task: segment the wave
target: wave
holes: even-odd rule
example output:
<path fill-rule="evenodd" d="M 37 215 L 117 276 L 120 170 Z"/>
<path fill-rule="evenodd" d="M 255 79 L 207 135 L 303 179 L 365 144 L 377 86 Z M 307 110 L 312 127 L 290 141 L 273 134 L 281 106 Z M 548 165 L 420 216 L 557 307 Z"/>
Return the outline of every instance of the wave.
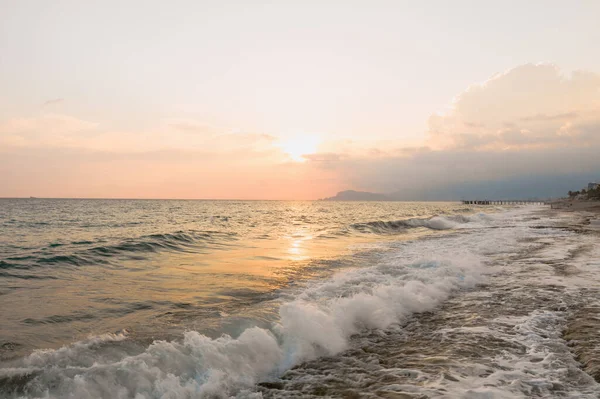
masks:
<path fill-rule="evenodd" d="M 19 266 L 20 265 L 10 263 L 5 261 L 0 260 L 0 269 L 6 269 L 15 268 Z"/>
<path fill-rule="evenodd" d="M 38 266 L 61 265 L 75 266 L 104 265 L 116 265 L 119 260 L 142 260 L 152 253 L 169 252 L 180 252 L 199 253 L 208 248 L 212 249 L 226 247 L 232 241 L 237 240 L 237 234 L 228 232 L 187 230 L 168 233 L 146 235 L 123 240 L 117 243 L 107 243 L 102 238 L 95 241 L 76 241 L 69 243 L 50 243 L 47 248 L 32 255 L 8 258 L 0 261 L 0 269 L 27 269 Z M 351 224 L 349 228 L 342 229 L 335 234 L 331 235 L 323 234 L 322 238 L 334 238 L 355 232 L 386 235 L 397 234 L 408 229 L 423 228 L 434 230 L 447 230 L 454 229 L 473 222 L 481 222 L 490 217 L 484 214 L 472 215 L 459 215 L 440 215 L 428 218 L 414 218 L 392 221 L 375 221 Z"/>
<path fill-rule="evenodd" d="M 56 280 L 59 278 L 55 276 L 43 275 L 27 274 L 11 273 L 0 271 L 0 278 L 13 278 L 25 280 L 43 280 L 45 279 Z"/>
<path fill-rule="evenodd" d="M 6 269 L 29 268 L 33 266 L 61 265 L 82 266 L 102 264 L 106 265 L 122 259 L 144 259 L 146 254 L 164 252 L 185 252 L 198 253 L 208 246 L 215 247 L 225 246 L 231 241 L 236 239 L 236 235 L 232 233 L 226 233 L 214 231 L 179 231 L 172 233 L 146 235 L 135 238 L 123 240 L 117 244 L 94 246 L 95 242 L 85 241 L 74 242 L 73 245 L 81 246 L 88 244 L 90 248 L 80 249 L 71 253 L 66 253 L 49 256 L 29 256 L 21 258 L 9 258 L 13 262 L 0 261 L 0 269 Z M 62 251 L 67 245 L 55 245 L 51 244 L 49 248 Z"/>
<path fill-rule="evenodd" d="M 194 248 L 194 245 L 201 241 L 206 241 L 213 238 L 210 233 L 199 233 L 178 231 L 174 233 L 166 234 L 154 234 L 140 237 L 136 239 L 128 240 L 116 245 L 93 247 L 87 251 L 100 256 L 110 256 L 127 253 L 145 253 L 150 252 L 173 251 L 187 252 Z"/>
<path fill-rule="evenodd" d="M 149 347 L 133 353 L 126 348 L 126 335 L 106 335 L 54 350 L 37 351 L 0 369 L 1 394 L 15 396 L 56 398 L 63 397 L 99 398 L 130 397 L 142 398 L 261 397 L 253 389 L 257 383 L 274 378 L 299 363 L 322 356 L 334 355 L 348 348 L 351 336 L 365 329 L 383 329 L 400 322 L 413 313 L 431 310 L 455 291 L 473 286 L 481 280 L 482 264 L 475 255 L 444 256 L 411 262 L 396 256 L 374 266 L 339 273 L 328 279 L 309 283 L 289 300 L 280 304 L 278 321 L 269 328 L 252 327 L 245 330 L 237 337 L 226 335 L 213 339 L 194 331 L 185 332 L 182 341 L 155 341 Z"/>
<path fill-rule="evenodd" d="M 433 230 L 448 230 L 456 228 L 461 225 L 473 222 L 479 222 L 489 220 L 490 216 L 485 214 L 477 214 L 473 215 L 464 215 L 436 216 L 428 218 L 411 218 L 402 220 L 390 221 L 376 221 L 352 224 L 351 227 L 355 230 L 363 233 L 384 234 L 394 234 L 408 229 L 419 228 L 427 228 Z"/>

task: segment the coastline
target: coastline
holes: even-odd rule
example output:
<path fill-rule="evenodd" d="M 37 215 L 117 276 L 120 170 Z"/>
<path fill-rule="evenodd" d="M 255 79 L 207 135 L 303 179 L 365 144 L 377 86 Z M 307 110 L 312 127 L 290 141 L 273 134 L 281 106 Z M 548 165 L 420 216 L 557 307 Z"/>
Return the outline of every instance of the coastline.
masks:
<path fill-rule="evenodd" d="M 575 311 L 569 318 L 565 329 L 562 336 L 569 346 L 576 359 L 584 370 L 598 382 L 600 382 L 600 339 L 597 332 L 600 331 L 600 306 L 592 304 L 584 304 L 581 308 Z M 571 227 L 576 233 L 597 236 L 597 240 L 600 244 L 600 201 L 567 201 L 568 207 L 551 209 L 554 212 L 579 215 L 580 223 L 574 223 Z"/>
<path fill-rule="evenodd" d="M 600 201 L 594 200 L 578 200 L 564 199 L 560 200 L 551 202 L 550 201 L 551 209 L 556 210 L 567 211 L 576 211 L 591 212 L 600 213 Z"/>
<path fill-rule="evenodd" d="M 579 215 L 580 221 L 572 226 L 571 227 L 582 231 L 591 230 L 596 230 L 600 231 L 600 201 L 596 201 L 566 200 L 551 203 L 550 212 L 554 212 Z"/>
<path fill-rule="evenodd" d="M 600 290 L 596 284 L 600 276 L 599 247 L 600 234 L 591 223 L 600 216 L 600 202 L 579 204 L 569 209 L 538 209 L 531 212 L 526 232 L 519 232 L 518 247 L 501 251 L 488 258 L 492 271 L 487 280 L 475 288 L 457 294 L 432 311 L 416 313 L 399 325 L 384 331 L 366 331 L 354 337 L 351 350 L 334 357 L 307 362 L 290 370 L 277 380 L 259 384 L 260 391 L 265 398 L 327 395 L 349 397 L 415 398 L 420 397 L 462 397 L 470 395 L 488 395 L 496 397 L 566 397 L 597 398 L 600 391 L 600 340 L 596 332 L 600 329 Z M 345 375 L 353 375 L 351 385 Z"/>

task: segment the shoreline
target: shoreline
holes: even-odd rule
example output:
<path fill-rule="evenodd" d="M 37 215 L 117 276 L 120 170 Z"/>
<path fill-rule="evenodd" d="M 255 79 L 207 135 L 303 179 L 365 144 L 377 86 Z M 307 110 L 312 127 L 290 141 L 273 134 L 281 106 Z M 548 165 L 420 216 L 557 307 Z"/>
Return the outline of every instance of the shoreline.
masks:
<path fill-rule="evenodd" d="M 555 213 L 574 214 L 578 214 L 581 219 L 581 221 L 575 225 L 571 226 L 574 230 L 585 232 L 586 231 L 600 231 L 600 201 L 588 201 L 568 200 L 550 204 L 551 208 L 548 210 L 549 214 Z"/>
<path fill-rule="evenodd" d="M 491 268 L 489 278 L 473 289 L 459 292 L 431 311 L 413 314 L 394 328 L 383 331 L 364 331 L 353 338 L 353 344 L 348 351 L 329 358 L 321 358 L 298 365 L 276 380 L 257 384 L 264 398 L 328 395 L 354 397 L 408 398 L 460 396 L 467 392 L 478 394 L 514 395 L 595 398 L 600 388 L 600 340 L 597 335 L 600 325 L 596 267 L 598 234 L 589 224 L 600 216 L 600 203 L 579 205 L 576 209 L 555 209 L 541 208 L 531 211 L 526 230 L 518 232 L 517 245 L 512 250 L 500 251 L 487 259 Z M 348 384 L 345 374 L 354 374 L 356 383 Z"/>
<path fill-rule="evenodd" d="M 564 199 L 549 203 L 552 210 L 573 211 L 584 211 L 600 213 L 600 201 L 592 200 L 578 200 Z"/>
<path fill-rule="evenodd" d="M 571 315 L 567 318 L 567 322 L 561 336 L 566 342 L 575 359 L 579 362 L 581 369 L 591 376 L 595 381 L 600 383 L 600 347 L 597 333 L 600 329 L 600 306 L 592 304 L 582 304 L 580 308 L 574 309 Z M 568 201 L 572 207 L 551 209 L 551 212 L 566 214 L 577 214 L 581 221 L 566 228 L 579 234 L 586 235 L 592 234 L 600 237 L 600 201 Z"/>

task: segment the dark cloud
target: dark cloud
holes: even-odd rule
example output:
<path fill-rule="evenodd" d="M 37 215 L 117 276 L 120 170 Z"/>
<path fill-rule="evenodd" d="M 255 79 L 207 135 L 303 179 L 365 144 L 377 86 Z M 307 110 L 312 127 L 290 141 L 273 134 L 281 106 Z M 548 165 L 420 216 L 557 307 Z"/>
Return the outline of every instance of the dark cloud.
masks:
<path fill-rule="evenodd" d="M 415 153 L 407 157 L 386 157 L 377 159 L 337 157 L 332 157 L 326 168 L 335 170 L 344 181 L 345 187 L 383 193 L 394 193 L 398 199 L 409 200 L 454 200 L 466 195 L 489 196 L 493 194 L 497 197 L 512 198 L 547 197 L 566 187 L 577 189 L 589 178 L 600 179 L 600 159 L 597 147 L 563 147 L 549 150 L 545 149 L 523 149 L 486 151 L 464 150 L 424 151 Z M 504 188 L 494 192 L 494 187 Z M 519 182 L 531 182 L 529 186 Z M 579 175 L 579 180 L 572 178 Z M 521 192 L 514 191 L 521 187 Z M 508 190 L 502 195 L 504 189 Z"/>
<path fill-rule="evenodd" d="M 347 188 L 392 194 L 398 198 L 408 200 L 426 199 L 430 200 L 459 199 L 465 196 L 496 198 L 523 198 L 561 195 L 570 189 L 578 189 L 585 184 L 587 179 L 600 180 L 600 75 L 581 71 L 565 77 L 556 66 L 548 64 L 527 64 L 498 75 L 483 84 L 474 85 L 457 96 L 450 111 L 442 115 L 435 114 L 429 119 L 430 148 L 398 150 L 365 151 L 363 157 L 333 156 L 326 167 L 336 170 Z"/>

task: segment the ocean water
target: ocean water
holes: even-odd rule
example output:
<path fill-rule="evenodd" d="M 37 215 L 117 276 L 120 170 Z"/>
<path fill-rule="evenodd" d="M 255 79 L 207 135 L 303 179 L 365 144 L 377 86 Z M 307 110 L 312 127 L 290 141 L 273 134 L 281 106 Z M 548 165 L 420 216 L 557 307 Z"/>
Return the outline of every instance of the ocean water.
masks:
<path fill-rule="evenodd" d="M 579 229 L 590 221 L 583 215 L 550 213 L 542 207 L 471 207 L 456 203 L 89 200 L 1 199 L 0 208 L 0 398 L 158 398 L 267 397 L 428 398 L 599 397 L 600 357 L 598 286 L 600 250 L 598 233 Z"/>

